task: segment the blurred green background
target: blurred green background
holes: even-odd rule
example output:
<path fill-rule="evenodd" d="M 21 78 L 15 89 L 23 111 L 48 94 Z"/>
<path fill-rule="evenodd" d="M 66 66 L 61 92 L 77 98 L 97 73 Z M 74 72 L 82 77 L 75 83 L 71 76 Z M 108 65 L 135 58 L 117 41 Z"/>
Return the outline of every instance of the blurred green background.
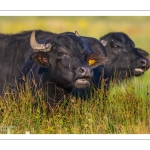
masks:
<path fill-rule="evenodd" d="M 89 36 L 90 36 L 94 37 L 98 39 L 109 32 L 115 32 L 119 31 L 127 33 L 130 37 L 135 43 L 136 47 L 139 47 L 145 50 L 150 53 L 150 16 L 0 16 L 0 32 L 3 33 L 17 33 L 22 31 L 34 29 L 38 29 L 47 30 L 52 32 L 59 33 L 69 31 L 74 32 L 76 29 L 80 35 Z"/>

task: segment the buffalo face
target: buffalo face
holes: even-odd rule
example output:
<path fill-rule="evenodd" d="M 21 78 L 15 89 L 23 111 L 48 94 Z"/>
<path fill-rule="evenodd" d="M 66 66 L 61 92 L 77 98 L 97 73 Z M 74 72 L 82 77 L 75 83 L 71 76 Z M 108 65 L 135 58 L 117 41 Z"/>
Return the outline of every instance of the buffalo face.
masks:
<path fill-rule="evenodd" d="M 47 68 L 48 71 L 47 71 L 45 79 L 49 82 L 52 82 L 61 87 L 65 89 L 70 89 L 74 86 L 79 89 L 85 88 L 90 85 L 90 81 L 93 75 L 93 71 L 92 70 L 97 62 L 98 64 L 100 59 L 101 60 L 101 64 L 106 62 L 106 58 L 101 55 L 88 54 L 86 53 L 84 45 L 80 37 L 73 35 L 58 34 L 53 41 L 44 40 L 46 41 L 42 44 L 37 43 L 35 39 L 35 33 L 33 32 L 31 36 L 31 45 L 32 49 L 34 49 L 35 53 L 34 53 L 30 56 L 30 60 L 31 60 L 37 63 L 42 67 Z M 90 62 L 93 61 L 93 63 Z"/>
<path fill-rule="evenodd" d="M 149 60 L 140 53 L 141 49 L 137 48 L 136 48 L 134 43 L 125 33 L 119 32 L 113 32 L 115 33 L 110 33 L 100 38 L 100 40 L 105 47 L 106 49 L 107 55 L 109 59 L 111 62 L 108 66 L 109 75 L 112 76 L 120 76 L 118 77 L 124 79 L 122 78 L 133 76 L 139 76 L 141 75 L 150 67 Z"/>

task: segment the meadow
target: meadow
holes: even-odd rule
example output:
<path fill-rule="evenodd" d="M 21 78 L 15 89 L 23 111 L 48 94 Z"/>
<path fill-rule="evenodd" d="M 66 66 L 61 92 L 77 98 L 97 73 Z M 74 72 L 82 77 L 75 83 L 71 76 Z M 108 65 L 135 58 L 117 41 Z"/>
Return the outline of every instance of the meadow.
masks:
<path fill-rule="evenodd" d="M 16 99 L 11 95 L 7 97 L 0 97 L 0 133 L 4 134 L 8 132 L 14 134 L 23 134 L 27 131 L 33 134 L 149 134 L 150 132 L 150 69 L 145 74 L 139 77 L 134 77 L 133 79 L 127 80 L 122 83 L 114 84 L 116 83 L 111 83 L 109 92 L 105 101 L 103 99 L 103 90 L 95 91 L 94 97 L 87 101 L 75 100 L 74 98 L 70 99 L 69 103 L 66 107 L 65 103 L 52 110 L 49 113 L 46 102 L 42 98 L 40 94 L 38 98 L 34 98 L 29 91 L 19 93 L 18 99 Z M 135 43 L 136 46 L 145 50 L 150 53 L 150 17 L 146 16 L 116 16 L 112 17 L 106 16 L 93 16 L 87 17 L 81 16 L 67 17 L 52 16 L 48 17 L 42 16 L 38 17 L 26 16 L 15 17 L 10 16 L 6 17 L 0 16 L 0 33 L 16 33 L 27 30 L 40 29 L 50 31 L 56 33 L 60 33 L 68 31 L 72 32 L 77 31 L 81 35 L 98 38 L 97 39 L 109 32 L 119 31 L 127 33 Z M 36 101 L 36 107 L 34 106 Z"/>

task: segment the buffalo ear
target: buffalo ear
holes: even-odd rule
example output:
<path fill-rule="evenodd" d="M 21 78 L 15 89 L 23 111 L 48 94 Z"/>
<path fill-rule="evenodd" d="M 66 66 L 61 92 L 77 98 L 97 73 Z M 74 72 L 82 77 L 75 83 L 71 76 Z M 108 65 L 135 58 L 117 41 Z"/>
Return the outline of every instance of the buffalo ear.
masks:
<path fill-rule="evenodd" d="M 48 62 L 49 57 L 47 53 L 43 52 L 36 52 L 32 54 L 29 58 L 30 60 L 37 63 L 43 67 L 48 67 L 49 65 L 49 60 Z"/>
<path fill-rule="evenodd" d="M 87 54 L 86 57 L 86 61 L 90 67 L 91 66 L 93 68 L 95 68 L 101 65 L 103 65 L 109 62 L 108 58 L 100 54 Z"/>

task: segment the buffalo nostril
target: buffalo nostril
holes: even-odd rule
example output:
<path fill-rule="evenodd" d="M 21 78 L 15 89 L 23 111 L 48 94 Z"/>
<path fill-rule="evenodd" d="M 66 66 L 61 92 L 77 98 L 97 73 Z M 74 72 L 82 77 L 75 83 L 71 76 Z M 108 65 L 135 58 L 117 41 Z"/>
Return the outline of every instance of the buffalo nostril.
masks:
<path fill-rule="evenodd" d="M 80 67 L 79 70 L 80 73 L 83 74 L 86 72 L 86 69 L 82 67 Z"/>
<path fill-rule="evenodd" d="M 78 67 L 78 69 L 76 71 L 77 74 L 82 77 L 86 77 L 91 78 L 93 76 L 93 72 L 91 68 L 92 67 L 86 66 L 82 66 Z"/>
<path fill-rule="evenodd" d="M 145 67 L 147 63 L 145 62 L 147 61 L 142 59 L 141 62 Z"/>

